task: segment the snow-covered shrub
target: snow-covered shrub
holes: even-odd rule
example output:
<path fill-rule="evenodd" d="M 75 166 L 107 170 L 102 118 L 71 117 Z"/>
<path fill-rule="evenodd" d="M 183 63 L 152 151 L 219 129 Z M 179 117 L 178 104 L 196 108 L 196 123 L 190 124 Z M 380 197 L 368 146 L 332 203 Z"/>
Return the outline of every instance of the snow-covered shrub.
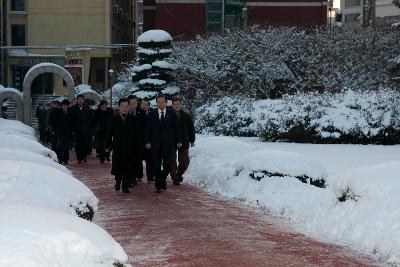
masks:
<path fill-rule="evenodd" d="M 308 184 L 323 188 L 327 177 L 327 172 L 320 164 L 299 154 L 275 150 L 268 150 L 258 150 L 247 154 L 241 157 L 235 164 L 237 171 L 236 176 L 246 176 L 259 181 L 271 177 L 281 177 L 296 178 L 302 182 Z"/>
<path fill-rule="evenodd" d="M 182 90 L 188 90 L 194 87 L 206 99 L 227 95 L 237 94 L 243 96 L 261 98 L 270 98 L 275 90 L 290 93 L 298 91 L 303 92 L 318 90 L 333 92 L 337 92 L 345 88 L 351 88 L 355 90 L 375 90 L 381 86 L 385 88 L 398 88 L 399 84 L 393 77 L 387 67 L 390 60 L 400 55 L 400 47 L 398 43 L 400 36 L 399 30 L 376 29 L 372 28 L 364 29 L 357 29 L 345 28 L 331 34 L 325 31 L 306 32 L 292 28 L 275 28 L 263 29 L 255 27 L 251 27 L 244 30 L 231 31 L 223 36 L 212 36 L 206 39 L 199 38 L 193 41 L 176 44 L 173 56 L 178 68 L 175 74 L 178 83 Z"/>
<path fill-rule="evenodd" d="M 197 114 L 196 127 L 204 133 L 209 132 L 217 134 L 245 136 L 257 136 L 263 141 L 278 141 L 320 143 L 362 143 L 391 144 L 400 143 L 400 93 L 393 90 L 367 91 L 359 91 L 348 90 L 338 93 L 327 93 L 322 94 L 310 93 L 286 95 L 281 99 L 271 100 L 271 99 L 255 101 L 251 99 L 226 97 L 202 106 L 198 110 Z"/>
<path fill-rule="evenodd" d="M 13 134 L 1 133 L 0 131 L 0 148 L 5 148 L 14 149 L 19 148 L 28 150 L 35 153 L 40 154 L 44 156 L 52 159 L 53 161 L 58 162 L 57 156 L 55 152 L 47 148 L 38 142 L 37 143 L 36 139 L 27 138 L 23 136 Z"/>
<path fill-rule="evenodd" d="M 0 119 L 0 132 L 2 133 L 6 133 L 19 134 L 25 136 L 30 136 L 35 137 L 36 133 L 34 129 L 19 121 L 15 120 L 8 120 L 1 118 Z"/>
<path fill-rule="evenodd" d="M 196 122 L 196 128 L 203 133 L 211 132 L 218 135 L 220 134 L 224 135 L 245 136 L 255 136 L 255 130 L 249 127 L 252 122 L 252 105 L 248 99 L 224 97 L 219 100 L 212 102 L 206 104 L 197 109 L 196 113 L 197 117 Z"/>
<path fill-rule="evenodd" d="M 68 214 L 49 209 L 45 209 L 21 205 L 6 205 L 0 203 L 0 257 L 2 266 L 14 266 L 47 267 L 55 266 L 62 267 L 78 266 L 93 267 L 110 267 L 114 266 L 123 267 L 128 267 L 128 257 L 121 246 L 104 230 L 95 224 Z"/>
<path fill-rule="evenodd" d="M 98 207 L 98 201 L 93 192 L 89 189 L 81 182 L 70 175 L 60 171 L 54 168 L 39 164 L 21 161 L 0 160 L 0 204 L 18 204 L 55 209 L 71 214 L 77 215 L 83 218 L 91 220 Z"/>

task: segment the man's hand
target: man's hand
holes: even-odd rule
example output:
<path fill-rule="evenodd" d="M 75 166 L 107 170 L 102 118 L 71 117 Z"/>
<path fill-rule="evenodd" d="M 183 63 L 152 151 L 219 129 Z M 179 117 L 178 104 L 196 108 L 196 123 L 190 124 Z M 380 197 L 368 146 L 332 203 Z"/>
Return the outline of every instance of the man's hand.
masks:
<path fill-rule="evenodd" d="M 151 145 L 152 144 L 149 143 L 145 144 L 145 148 L 148 149 L 152 148 L 151 147 Z"/>
<path fill-rule="evenodd" d="M 178 143 L 177 146 L 177 148 L 181 148 L 182 147 L 182 143 Z"/>
<path fill-rule="evenodd" d="M 191 143 L 191 147 L 194 147 L 195 145 L 195 143 Z"/>

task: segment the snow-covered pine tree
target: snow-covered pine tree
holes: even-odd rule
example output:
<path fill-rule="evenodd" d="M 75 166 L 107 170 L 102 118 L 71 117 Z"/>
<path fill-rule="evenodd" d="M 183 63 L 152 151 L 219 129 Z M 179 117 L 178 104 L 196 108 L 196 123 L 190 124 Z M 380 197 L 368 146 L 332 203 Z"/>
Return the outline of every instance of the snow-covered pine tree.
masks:
<path fill-rule="evenodd" d="M 137 83 L 139 89 L 133 93 L 136 97 L 152 101 L 160 92 L 168 97 L 178 94 L 180 90 L 176 85 L 172 73 L 176 68 L 176 66 L 170 62 L 169 58 L 173 51 L 172 48 L 172 37 L 168 32 L 161 30 L 150 30 L 145 32 L 138 37 L 138 62 L 140 65 L 132 68 L 132 82 Z"/>

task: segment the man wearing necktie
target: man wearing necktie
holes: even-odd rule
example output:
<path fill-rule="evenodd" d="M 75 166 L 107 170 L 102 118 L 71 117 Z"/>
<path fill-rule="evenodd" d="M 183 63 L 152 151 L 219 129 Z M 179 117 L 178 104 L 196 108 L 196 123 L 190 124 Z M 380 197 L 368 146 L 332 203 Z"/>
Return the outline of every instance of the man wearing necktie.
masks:
<path fill-rule="evenodd" d="M 153 169 L 155 176 L 155 182 L 156 192 L 159 193 L 163 190 L 167 190 L 166 179 L 171 169 L 171 162 L 172 149 L 179 148 L 182 146 L 179 124 L 172 111 L 166 109 L 167 102 L 165 95 L 160 95 L 156 97 L 157 109 L 150 113 L 147 118 L 145 138 L 145 148 L 151 150 L 153 165 Z"/>

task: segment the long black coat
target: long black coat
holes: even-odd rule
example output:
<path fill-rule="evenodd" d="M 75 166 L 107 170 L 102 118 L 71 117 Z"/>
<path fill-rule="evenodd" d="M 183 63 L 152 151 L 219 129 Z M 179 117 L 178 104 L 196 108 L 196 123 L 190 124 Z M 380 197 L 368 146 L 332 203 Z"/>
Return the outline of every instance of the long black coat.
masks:
<path fill-rule="evenodd" d="M 158 109 L 154 109 L 153 111 L 148 114 L 146 125 L 145 140 L 145 144 L 150 143 L 153 153 L 157 153 L 162 150 L 167 152 L 174 148 L 177 144 L 182 142 L 181 138 L 180 129 L 179 123 L 173 111 L 167 109 L 165 115 L 165 120 L 163 124 L 159 118 Z"/>
<path fill-rule="evenodd" d="M 190 143 L 194 143 L 195 141 L 195 130 L 193 121 L 190 115 L 182 110 L 178 113 L 175 113 L 176 116 L 180 126 L 180 130 L 182 141 L 182 148 L 187 149 L 189 148 Z"/>
<path fill-rule="evenodd" d="M 92 112 L 89 107 L 83 105 L 81 108 L 77 105 L 70 108 L 71 119 L 72 123 L 72 127 L 76 137 L 87 137 L 92 135 L 93 124 L 92 119 Z"/>
<path fill-rule="evenodd" d="M 110 121 L 109 128 L 107 134 L 107 143 L 106 147 L 113 149 L 112 162 L 112 167 L 111 174 L 116 175 L 131 176 L 135 170 L 135 166 L 133 163 L 138 154 L 140 143 L 138 139 L 138 131 L 139 131 L 137 122 L 135 116 L 126 116 L 125 121 L 119 113 L 112 116 Z"/>
<path fill-rule="evenodd" d="M 55 109 L 52 118 L 53 131 L 54 131 L 57 137 L 60 137 L 69 138 L 72 136 L 71 115 L 68 110 L 66 113 L 61 109 Z"/>
<path fill-rule="evenodd" d="M 105 138 L 109 127 L 109 123 L 111 118 L 114 114 L 112 109 L 110 107 L 106 107 L 108 108 L 104 111 L 99 108 L 94 111 L 93 120 L 94 127 L 98 130 L 96 132 L 98 138 Z"/>

